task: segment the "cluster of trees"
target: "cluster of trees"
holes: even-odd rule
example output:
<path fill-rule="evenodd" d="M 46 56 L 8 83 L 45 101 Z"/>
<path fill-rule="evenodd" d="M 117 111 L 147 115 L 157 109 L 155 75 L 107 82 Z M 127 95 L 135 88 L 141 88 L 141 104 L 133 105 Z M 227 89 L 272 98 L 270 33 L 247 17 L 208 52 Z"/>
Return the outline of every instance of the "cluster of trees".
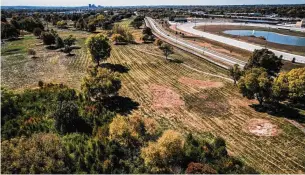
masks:
<path fill-rule="evenodd" d="M 64 53 L 68 53 L 68 55 L 71 55 L 71 51 L 73 50 L 71 46 L 75 44 L 76 40 L 76 38 L 71 35 L 70 35 L 66 38 L 62 39 L 59 35 L 56 30 L 51 29 L 51 31 L 41 31 L 41 29 L 37 28 L 35 28 L 34 31 L 34 35 L 41 39 L 42 40 L 44 45 L 53 46 L 55 46 L 51 48 L 57 49 L 61 49 Z"/>
<path fill-rule="evenodd" d="M 282 63 L 282 58 L 275 56 L 275 54 L 269 50 L 265 49 L 255 50 L 253 54 L 244 68 L 244 71 L 241 71 L 237 64 L 230 70 L 230 74 L 234 80 L 234 82 L 238 81 L 238 86 L 242 95 L 250 99 L 257 99 L 260 105 L 263 105 L 264 103 L 273 104 L 277 104 L 284 101 L 289 101 L 293 103 L 300 103 L 305 101 L 305 68 L 301 68 L 293 69 L 288 72 L 283 72 L 279 73 L 283 64 Z"/>
<path fill-rule="evenodd" d="M 29 89 L 22 93 L 14 93 L 5 89 L 1 89 L 2 98 L 1 107 L 1 173 L 85 173 L 206 173 L 256 173 L 253 169 L 245 165 L 240 161 L 231 157 L 227 154 L 225 140 L 216 137 L 212 143 L 196 138 L 191 135 L 186 137 L 177 132 L 170 130 L 162 131 L 158 124 L 152 119 L 133 115 L 129 117 L 123 116 L 116 112 L 110 110 L 106 107 L 112 102 L 112 98 L 118 96 L 118 92 L 121 87 L 121 82 L 117 73 L 101 66 L 99 61 L 105 61 L 110 55 L 111 48 L 107 37 L 101 34 L 97 34 L 88 38 L 86 42 L 88 51 L 96 65 L 88 68 L 88 74 L 83 80 L 81 92 L 77 92 L 61 84 L 57 84 L 38 82 L 40 89 Z"/>
<path fill-rule="evenodd" d="M 112 36 L 111 38 L 115 45 L 116 44 L 121 44 L 134 43 L 134 38 L 132 34 L 129 30 L 128 27 L 117 24 L 115 24 L 112 29 L 111 34 L 112 32 Z"/>
<path fill-rule="evenodd" d="M 2 120 L 7 122 L 18 113 L 20 114 L 16 119 L 21 126 L 13 125 L 9 128 L 2 128 L 2 134 L 9 129 L 23 129 L 26 134 L 18 132 L 8 138 L 2 136 L 2 147 L 1 151 L 2 173 L 107 173 L 219 173 L 256 173 L 253 169 L 245 165 L 240 161 L 231 157 L 227 154 L 225 142 L 222 138 L 217 138 L 211 143 L 195 138 L 191 135 L 185 137 L 179 133 L 171 130 L 164 131 L 163 134 L 155 121 L 150 119 L 144 119 L 138 116 L 122 116 L 107 112 L 99 102 L 89 99 L 84 99 L 73 90 L 64 87 L 47 85 L 38 90 L 31 90 L 31 96 L 23 94 L 17 96 L 28 102 L 35 97 L 36 102 L 28 105 L 15 103 L 5 104 L 7 109 L 17 108 L 9 116 Z M 59 104 L 47 106 L 41 104 L 48 100 L 52 100 L 48 104 L 57 100 Z M 22 118 L 29 111 L 32 115 L 40 113 L 41 116 Z M 6 96 L 5 100 L 18 100 Z M 27 111 L 22 112 L 18 105 Z M 47 112 L 52 114 L 47 118 Z"/>
<path fill-rule="evenodd" d="M 142 16 L 138 16 L 135 18 L 134 19 L 130 24 L 131 26 L 137 29 L 138 29 L 143 25 L 144 19 L 146 17 Z"/>
<path fill-rule="evenodd" d="M 10 39 L 19 37 L 21 29 L 22 30 L 33 33 L 35 28 L 39 28 L 40 30 L 44 30 L 44 27 L 42 23 L 38 18 L 30 17 L 16 16 L 14 16 L 8 23 L 7 19 L 5 17 L 1 18 L 1 34 L 2 38 L 6 39 Z"/>

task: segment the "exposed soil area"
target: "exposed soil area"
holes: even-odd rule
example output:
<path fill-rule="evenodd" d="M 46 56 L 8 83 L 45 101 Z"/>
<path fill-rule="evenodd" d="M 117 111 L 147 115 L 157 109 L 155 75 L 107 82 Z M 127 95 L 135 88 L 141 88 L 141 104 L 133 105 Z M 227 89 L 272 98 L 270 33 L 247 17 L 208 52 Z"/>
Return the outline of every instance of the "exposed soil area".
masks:
<path fill-rule="evenodd" d="M 272 48 L 289 52 L 293 52 L 293 53 L 301 55 L 305 55 L 305 47 L 303 46 L 295 46 L 280 44 L 269 42 L 261 38 L 256 37 L 244 36 L 237 36 L 223 33 L 223 31 L 228 30 L 255 30 L 268 31 L 269 29 L 267 28 L 256 27 L 246 26 L 223 25 L 208 25 L 206 26 L 201 26 L 195 27 L 196 29 L 207 32 L 232 38 L 260 45 L 265 46 Z M 277 29 L 271 29 L 270 28 L 270 32 L 274 32 L 288 35 L 292 35 L 301 36 L 305 37 L 305 33 L 296 32 L 290 31 L 285 31 Z"/>
<path fill-rule="evenodd" d="M 255 135 L 260 136 L 275 136 L 279 134 L 280 133 L 280 129 L 279 131 L 278 126 L 272 123 L 268 120 L 264 119 L 250 119 L 252 120 L 248 121 L 245 127 L 246 132 L 248 132 Z"/>
<path fill-rule="evenodd" d="M 169 87 L 155 84 L 151 84 L 153 85 L 150 85 L 149 89 L 151 92 L 153 96 L 153 100 L 152 104 L 153 108 L 157 109 L 170 108 L 178 108 L 184 106 L 184 102 L 181 98 L 179 94 L 174 91 L 170 88 Z"/>

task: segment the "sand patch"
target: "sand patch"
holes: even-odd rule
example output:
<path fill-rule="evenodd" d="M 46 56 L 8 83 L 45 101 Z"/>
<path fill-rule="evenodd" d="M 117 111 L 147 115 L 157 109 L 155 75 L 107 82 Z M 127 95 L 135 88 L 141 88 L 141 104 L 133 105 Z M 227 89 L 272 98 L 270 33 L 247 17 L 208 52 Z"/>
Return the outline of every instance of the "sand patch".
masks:
<path fill-rule="evenodd" d="M 221 82 L 205 81 L 193 79 L 185 77 L 181 77 L 178 81 L 183 84 L 190 86 L 192 86 L 193 88 L 193 86 L 204 89 L 209 88 L 218 88 L 223 86 L 223 83 Z"/>
<path fill-rule="evenodd" d="M 179 94 L 174 91 L 170 88 L 169 87 L 160 85 L 152 84 L 149 88 L 153 96 L 153 108 L 157 109 L 170 108 L 178 108 L 184 106 L 185 103 L 184 102 L 181 98 Z"/>
<path fill-rule="evenodd" d="M 262 119 L 250 119 L 252 120 L 248 121 L 244 129 L 245 129 L 245 131 L 253 134 L 259 136 L 275 136 L 279 134 L 280 133 L 280 129 L 279 131 L 278 126 L 272 123 L 268 120 Z"/>

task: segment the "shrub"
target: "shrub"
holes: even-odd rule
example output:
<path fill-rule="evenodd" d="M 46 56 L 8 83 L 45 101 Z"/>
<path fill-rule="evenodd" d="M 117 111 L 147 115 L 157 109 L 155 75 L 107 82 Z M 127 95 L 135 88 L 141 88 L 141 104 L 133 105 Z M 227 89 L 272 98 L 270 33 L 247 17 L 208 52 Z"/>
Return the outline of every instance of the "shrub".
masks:
<path fill-rule="evenodd" d="M 43 88 L 44 84 L 45 83 L 41 80 L 38 81 L 38 86 L 41 88 Z"/>
<path fill-rule="evenodd" d="M 36 51 L 33 49 L 28 49 L 28 55 L 30 55 L 34 58 L 36 54 Z"/>
<path fill-rule="evenodd" d="M 62 29 L 67 28 L 67 22 L 63 20 L 59 21 L 56 23 L 56 25 L 57 27 Z"/>
<path fill-rule="evenodd" d="M 88 22 L 87 29 L 88 32 L 92 32 L 96 31 L 96 26 L 94 22 L 90 22 L 89 24 Z"/>
<path fill-rule="evenodd" d="M 47 45 L 55 44 L 55 37 L 53 33 L 49 32 L 43 32 L 41 36 L 41 40 L 42 39 L 44 44 Z"/>
<path fill-rule="evenodd" d="M 163 41 L 159 39 L 156 39 L 155 42 L 156 45 L 160 47 L 163 43 Z"/>
<path fill-rule="evenodd" d="M 65 47 L 64 46 L 64 42 L 61 37 L 57 36 L 55 40 L 55 46 L 57 49 Z"/>
<path fill-rule="evenodd" d="M 113 34 L 111 38 L 112 41 L 116 44 L 125 43 L 126 41 L 126 37 L 125 39 L 122 35 L 118 34 Z"/>
<path fill-rule="evenodd" d="M 193 162 L 189 163 L 187 168 L 185 172 L 187 174 L 217 174 L 217 171 L 213 169 L 213 168 L 208 165 L 200 163 L 196 163 Z"/>

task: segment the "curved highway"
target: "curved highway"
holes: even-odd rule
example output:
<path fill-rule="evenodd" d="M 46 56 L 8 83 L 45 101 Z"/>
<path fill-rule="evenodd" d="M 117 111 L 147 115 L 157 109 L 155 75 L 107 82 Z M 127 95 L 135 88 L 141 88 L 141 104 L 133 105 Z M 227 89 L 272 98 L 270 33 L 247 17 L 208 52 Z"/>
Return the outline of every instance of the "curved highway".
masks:
<path fill-rule="evenodd" d="M 213 60 L 208 60 L 220 66 L 228 69 L 230 67 L 226 66 L 227 65 L 232 66 L 235 64 L 239 64 L 242 68 L 247 63 L 243 61 L 229 56 L 221 53 L 216 52 L 212 50 L 196 45 L 190 42 L 180 38 L 178 38 L 174 35 L 167 32 L 156 22 L 151 18 L 150 17 L 146 17 L 145 19 L 146 25 L 150 26 L 154 33 L 166 39 L 175 45 L 178 45 L 196 52 L 198 53 L 195 55 L 202 54 L 207 55 L 213 58 Z M 225 65 L 224 64 L 221 63 L 225 63 Z"/>
<path fill-rule="evenodd" d="M 186 23 L 185 23 L 178 25 L 177 24 L 177 28 L 182 31 L 193 34 L 197 36 L 205 37 L 206 38 L 219 42 L 226 44 L 227 44 L 243 49 L 252 52 L 256 49 L 260 49 L 264 48 L 264 47 L 253 44 L 248 43 L 243 41 L 239 41 L 234 39 L 205 32 L 194 29 L 195 24 L 190 22 Z M 275 53 L 275 55 L 280 56 L 282 55 L 284 60 L 286 60 L 290 61 L 294 58 L 295 58 L 295 62 L 301 63 L 305 63 L 305 57 L 303 56 L 289 53 L 273 49 L 268 49 Z M 197 23 L 197 27 L 199 25 L 203 25 L 206 23 Z"/>

